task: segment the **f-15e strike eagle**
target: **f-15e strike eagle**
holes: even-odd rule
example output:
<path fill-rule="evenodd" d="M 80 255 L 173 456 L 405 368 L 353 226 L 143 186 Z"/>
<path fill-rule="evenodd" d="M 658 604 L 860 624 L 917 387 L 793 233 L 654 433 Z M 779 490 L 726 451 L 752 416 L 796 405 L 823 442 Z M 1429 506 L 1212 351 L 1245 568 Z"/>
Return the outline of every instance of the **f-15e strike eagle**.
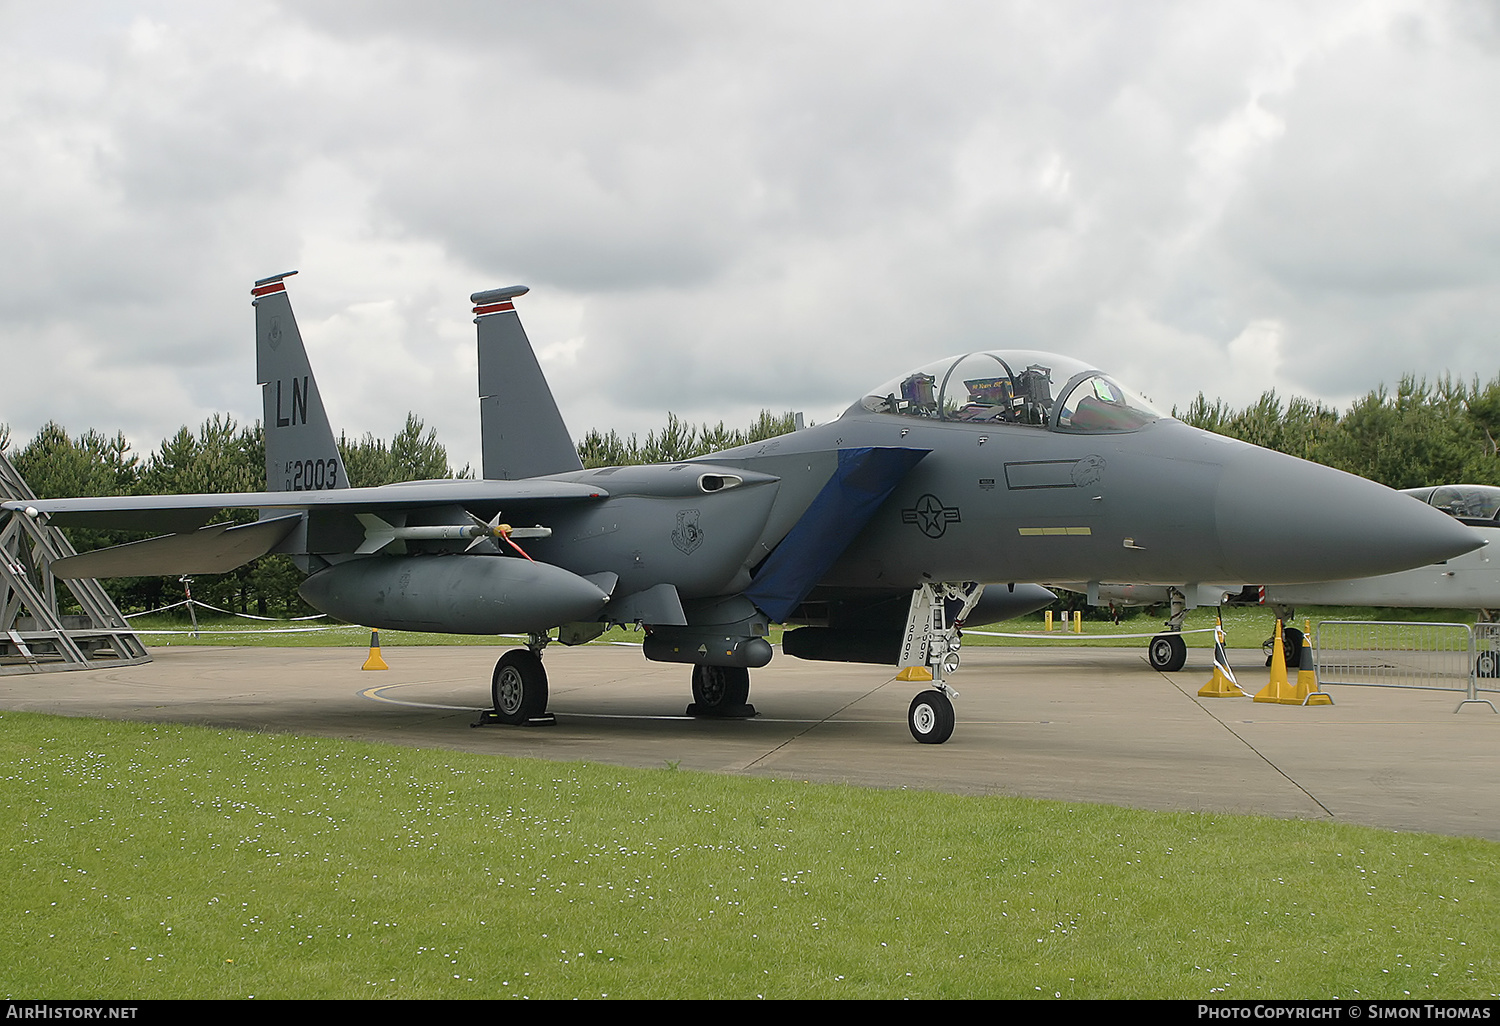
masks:
<path fill-rule="evenodd" d="M 645 658 L 692 665 L 693 714 L 748 716 L 749 670 L 771 661 L 770 624 L 787 625 L 782 648 L 793 657 L 927 668 L 933 681 L 911 704 L 908 727 L 919 742 L 943 743 L 955 727 L 948 676 L 959 666 L 960 627 L 1021 615 L 1051 601 L 1045 588 L 1018 582 L 1126 580 L 1184 587 L 1224 580 L 1287 583 L 1369 576 L 1429 563 L 1474 549 L 1475 534 L 1446 515 L 1369 481 L 1181 424 L 1102 371 L 1066 357 L 1031 351 L 974 352 L 929 363 L 867 391 L 833 422 L 673 464 L 584 469 L 514 308 L 524 286 L 475 293 L 484 477 L 350 488 L 286 292 L 287 272 L 255 283 L 257 370 L 263 393 L 268 487 L 264 493 L 58 499 L 4 504 L 53 524 L 166 532 L 162 537 L 77 555 L 53 565 L 59 577 L 224 572 L 266 553 L 288 553 L 308 575 L 300 594 L 320 611 L 370 627 L 475 634 L 526 633 L 531 643 L 501 655 L 492 679 L 493 718 L 516 725 L 544 717 L 547 704 L 546 645 L 587 642 L 612 624 L 643 625 Z M 260 510 L 253 524 L 204 526 L 224 508 Z"/>

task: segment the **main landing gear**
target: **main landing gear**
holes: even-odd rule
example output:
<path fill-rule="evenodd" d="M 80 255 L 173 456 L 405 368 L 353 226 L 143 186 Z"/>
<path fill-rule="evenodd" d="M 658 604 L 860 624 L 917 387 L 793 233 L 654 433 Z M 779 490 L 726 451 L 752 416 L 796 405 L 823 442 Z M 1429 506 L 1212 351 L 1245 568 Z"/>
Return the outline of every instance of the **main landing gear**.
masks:
<path fill-rule="evenodd" d="M 916 695 L 908 710 L 908 727 L 914 739 L 922 744 L 943 744 L 952 736 L 956 721 L 952 700 L 959 694 L 946 683 L 945 676 L 956 671 L 960 663 L 961 623 L 978 601 L 984 586 L 976 583 L 922 585 L 913 594 L 901 652 L 902 679 L 921 679 L 916 675 L 924 668 L 935 686 Z"/>
<path fill-rule="evenodd" d="M 699 665 L 694 667 L 692 674 L 692 687 L 693 703 L 687 707 L 686 715 L 705 718 L 750 718 L 757 715 L 753 705 L 748 704 L 750 684 L 748 668 Z"/>
<path fill-rule="evenodd" d="M 1171 614 L 1165 625 L 1167 632 L 1153 637 L 1148 647 L 1148 660 L 1152 668 L 1160 672 L 1176 672 L 1184 666 L 1186 659 L 1186 645 L 1180 633 L 1186 614 L 1186 599 L 1181 591 L 1171 587 L 1169 594 L 1171 605 Z"/>
<path fill-rule="evenodd" d="M 555 723 L 555 716 L 546 710 L 548 699 L 548 680 L 541 656 L 548 640 L 545 634 L 532 634 L 527 648 L 510 650 L 500 657 L 493 670 L 491 691 L 493 708 L 482 713 L 475 726 L 490 724 L 521 725 L 549 725 Z"/>

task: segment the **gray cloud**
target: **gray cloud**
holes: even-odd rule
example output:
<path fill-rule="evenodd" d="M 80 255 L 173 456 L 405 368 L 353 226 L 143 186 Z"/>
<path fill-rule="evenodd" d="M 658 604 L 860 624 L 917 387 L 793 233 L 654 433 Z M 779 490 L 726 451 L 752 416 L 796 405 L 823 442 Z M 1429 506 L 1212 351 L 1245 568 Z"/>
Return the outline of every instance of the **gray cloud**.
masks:
<path fill-rule="evenodd" d="M 1066 351 L 1112 369 L 1167 406 L 1202 391 L 1244 403 L 1269 386 L 1342 402 L 1404 372 L 1495 375 L 1499 141 L 1489 123 L 1500 31 L 1489 5 L 1392 2 L 1336 5 L 866 4 L 474 3 L 426 9 L 391 3 L 71 5 L 0 9 L 0 273 L 0 348 L 10 365 L 59 382 L 12 398 L 0 415 L 22 436 L 47 419 L 128 432 L 142 447 L 215 409 L 256 417 L 246 289 L 253 278 L 299 266 L 293 295 L 335 421 L 388 436 L 412 408 L 436 426 L 460 460 L 477 460 L 469 291 L 519 281 L 534 287 L 521 307 L 572 429 L 649 429 L 670 409 L 692 419 L 743 421 L 764 406 L 832 417 L 868 386 L 951 351 L 1010 346 Z"/>

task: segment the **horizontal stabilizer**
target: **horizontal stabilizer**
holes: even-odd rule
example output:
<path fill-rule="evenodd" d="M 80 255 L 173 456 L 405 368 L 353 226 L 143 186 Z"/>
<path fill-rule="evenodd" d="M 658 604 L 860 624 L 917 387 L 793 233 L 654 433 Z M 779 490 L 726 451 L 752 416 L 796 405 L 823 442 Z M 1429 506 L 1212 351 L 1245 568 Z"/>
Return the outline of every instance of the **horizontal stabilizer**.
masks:
<path fill-rule="evenodd" d="M 133 576 L 156 576 L 227 572 L 271 551 L 289 534 L 301 518 L 299 513 L 244 525 L 222 524 L 183 534 L 174 534 L 92 551 L 58 560 L 51 565 L 54 575 L 62 579 L 103 578 Z"/>

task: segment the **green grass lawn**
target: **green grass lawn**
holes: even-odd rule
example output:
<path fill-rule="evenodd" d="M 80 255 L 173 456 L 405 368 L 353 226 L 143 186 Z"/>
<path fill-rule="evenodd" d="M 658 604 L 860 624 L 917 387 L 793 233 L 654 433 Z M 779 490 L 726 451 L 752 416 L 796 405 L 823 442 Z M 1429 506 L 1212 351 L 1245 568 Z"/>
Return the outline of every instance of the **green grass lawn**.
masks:
<path fill-rule="evenodd" d="M 632 770 L 179 726 L 104 722 L 8 712 L 0 714 L 0 809 L 5 817 L 0 990 L 8 998 L 859 997 L 1480 998 L 1500 991 L 1500 844 L 1320 823 L 1216 815 L 1157 814 L 1097 806 L 818 785 L 672 771 Z"/>

